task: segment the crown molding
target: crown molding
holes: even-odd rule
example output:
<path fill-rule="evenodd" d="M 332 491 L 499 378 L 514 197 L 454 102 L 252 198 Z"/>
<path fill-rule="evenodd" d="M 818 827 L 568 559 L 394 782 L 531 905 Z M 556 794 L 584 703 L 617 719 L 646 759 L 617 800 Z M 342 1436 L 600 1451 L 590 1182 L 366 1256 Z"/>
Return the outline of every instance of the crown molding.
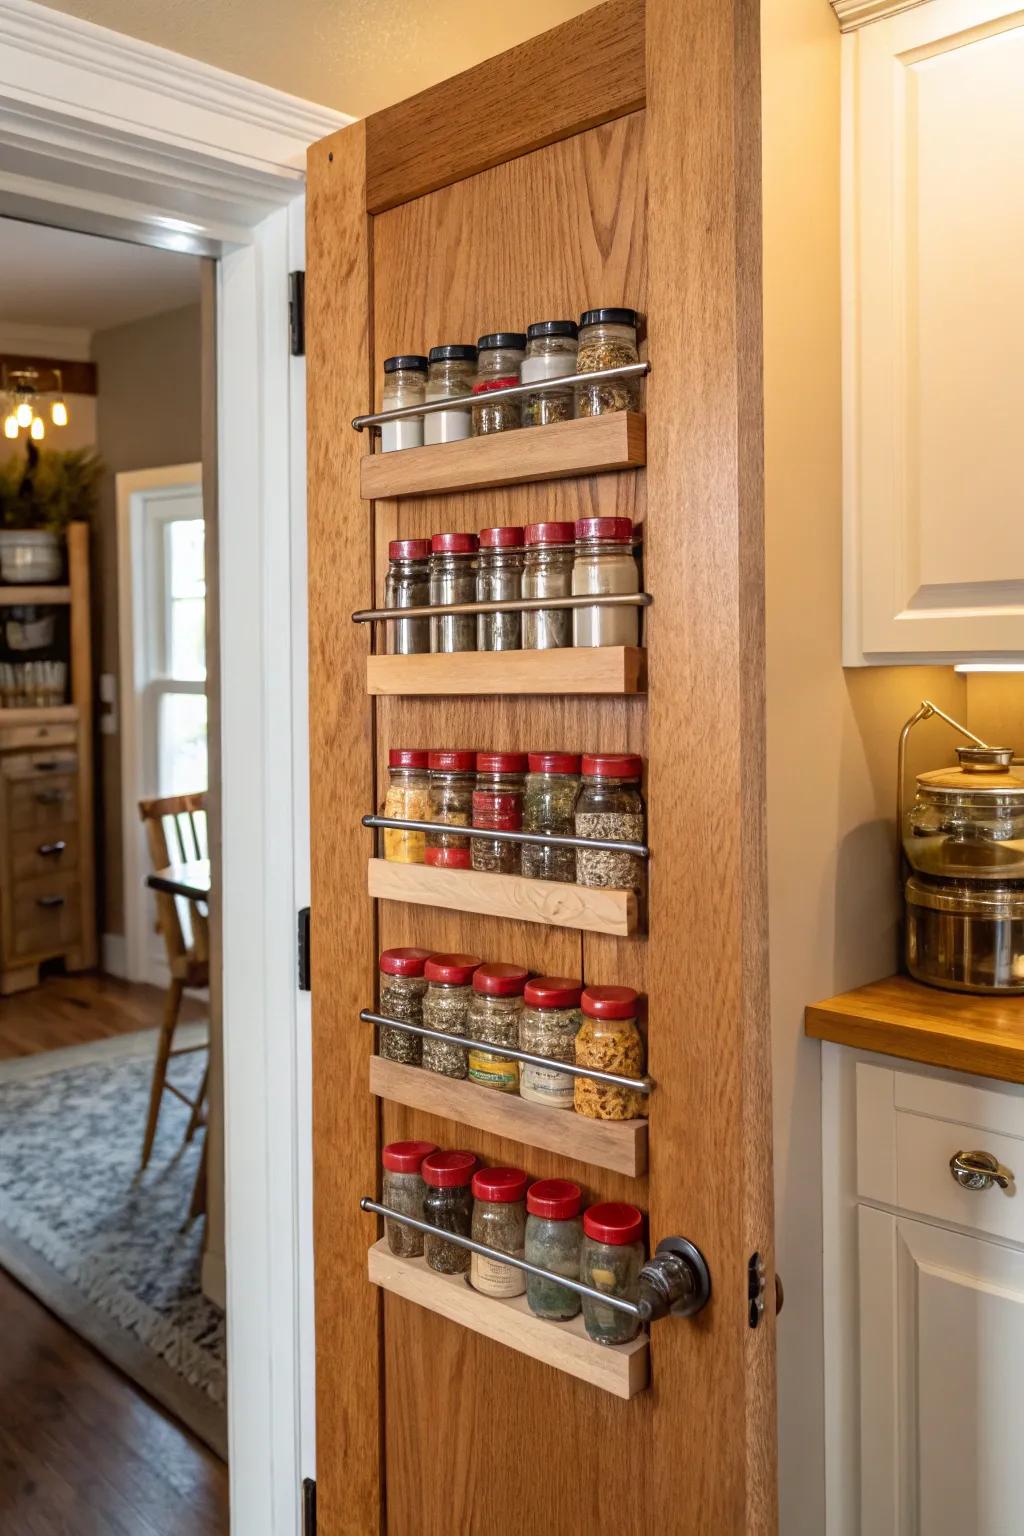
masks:
<path fill-rule="evenodd" d="M 902 12 L 912 9 L 929 2 L 929 0 L 830 0 L 833 9 L 842 32 L 854 31 L 872 22 L 883 20 Z"/>
<path fill-rule="evenodd" d="M 89 362 L 91 357 L 91 335 L 90 330 L 76 327 L 54 327 L 4 320 L 0 320 L 0 354 L 7 356 L 14 354 L 46 359 L 51 361 L 65 359 L 78 363 Z"/>

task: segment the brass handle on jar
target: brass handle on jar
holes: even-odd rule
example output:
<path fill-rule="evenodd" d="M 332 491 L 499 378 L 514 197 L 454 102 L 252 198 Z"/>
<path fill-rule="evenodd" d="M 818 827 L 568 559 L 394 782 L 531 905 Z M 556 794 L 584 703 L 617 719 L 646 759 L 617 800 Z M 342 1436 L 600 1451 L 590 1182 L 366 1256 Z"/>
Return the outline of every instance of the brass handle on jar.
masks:
<path fill-rule="evenodd" d="M 995 1184 L 1005 1191 L 1010 1190 L 1014 1184 L 1013 1172 L 1001 1164 L 992 1154 L 982 1151 L 961 1151 L 955 1153 L 950 1160 L 951 1175 L 963 1188 L 971 1190 L 985 1190 Z"/>

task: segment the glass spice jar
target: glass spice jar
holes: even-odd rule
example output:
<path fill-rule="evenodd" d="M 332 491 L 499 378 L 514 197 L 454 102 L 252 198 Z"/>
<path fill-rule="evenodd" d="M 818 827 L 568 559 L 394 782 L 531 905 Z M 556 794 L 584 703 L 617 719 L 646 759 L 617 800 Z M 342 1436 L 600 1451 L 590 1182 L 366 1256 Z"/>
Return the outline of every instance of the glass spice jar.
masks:
<path fill-rule="evenodd" d="M 490 333 L 479 338 L 477 376 L 473 385 L 472 434 L 478 436 L 516 429 L 521 426 L 521 410 L 520 397 L 488 401 L 487 397 L 493 390 L 519 385 L 519 369 L 524 358 L 527 338 L 524 333 Z"/>
<path fill-rule="evenodd" d="M 639 1275 L 645 1259 L 642 1214 L 635 1206 L 615 1202 L 591 1206 L 583 1215 L 583 1235 L 580 1253 L 580 1281 L 610 1295 L 636 1303 L 639 1299 Z M 639 1318 L 583 1296 L 582 1301 L 583 1320 L 588 1337 L 607 1346 L 628 1343 L 639 1333 Z"/>
<path fill-rule="evenodd" d="M 430 600 L 429 567 L 430 541 L 425 539 L 393 540 L 389 544 L 389 566 L 385 577 L 384 604 L 386 610 L 428 606 Z M 409 618 L 386 625 L 389 654 L 404 655 L 430 653 L 430 620 L 426 618 Z"/>
<path fill-rule="evenodd" d="M 430 822 L 466 827 L 472 824 L 474 787 L 476 780 L 476 753 L 464 750 L 439 750 L 428 753 L 429 789 L 427 818 Z M 425 834 L 424 861 L 428 866 L 469 869 L 472 863 L 470 839 L 439 828 Z"/>
<path fill-rule="evenodd" d="M 529 973 L 525 968 L 509 964 L 492 963 L 482 965 L 474 972 L 468 1014 L 468 1036 L 473 1040 L 492 1045 L 518 1048 L 524 989 Z M 516 1060 L 479 1049 L 470 1049 L 468 1053 L 468 1076 L 470 1081 L 504 1093 L 515 1094 L 519 1093 L 519 1065 Z"/>
<path fill-rule="evenodd" d="M 432 951 L 415 948 L 393 948 L 382 952 L 379 959 L 379 1012 L 384 1016 L 417 1025 L 423 1025 L 423 1002 L 428 984 L 423 970 Z M 379 1026 L 378 1051 L 382 1058 L 419 1067 L 422 1059 L 422 1038 L 407 1031 Z"/>
<path fill-rule="evenodd" d="M 425 963 L 424 974 L 428 984 L 422 1003 L 422 1020 L 425 1027 L 447 1034 L 467 1036 L 472 976 L 481 963 L 478 957 L 462 954 L 436 954 Z M 467 1077 L 466 1047 L 424 1037 L 422 1063 L 424 1069 L 459 1080 Z"/>
<path fill-rule="evenodd" d="M 497 831 L 518 831 L 522 829 L 524 791 L 527 754 L 514 752 L 485 752 L 476 754 L 476 780 L 472 798 L 472 826 Z M 519 872 L 521 846 L 518 842 L 496 838 L 472 838 L 471 867 L 480 872 L 508 874 Z"/>
<path fill-rule="evenodd" d="M 466 399 L 466 403 L 453 406 L 450 410 L 439 410 L 424 415 L 424 444 L 429 445 L 469 438 L 472 432 L 468 398 L 471 394 L 477 359 L 477 347 L 464 344 L 447 344 L 430 348 L 425 402 Z"/>
<path fill-rule="evenodd" d="M 497 602 L 520 599 L 522 590 L 524 532 L 522 528 L 509 526 L 482 529 L 479 535 L 479 556 L 476 578 L 476 597 L 478 601 Z M 481 651 L 502 651 L 519 649 L 521 641 L 521 615 L 517 612 L 477 614 L 477 649 Z"/>
<path fill-rule="evenodd" d="M 577 372 L 584 373 L 637 363 L 639 359 L 637 340 L 638 317 L 636 311 L 626 308 L 596 308 L 581 314 L 578 342 Z M 612 412 L 639 409 L 639 382 L 637 378 L 620 378 L 576 385 L 576 413 L 578 417 L 589 417 Z"/>
<path fill-rule="evenodd" d="M 477 1164 L 475 1155 L 466 1151 L 439 1151 L 426 1156 L 421 1165 L 421 1173 L 426 1186 L 424 1197 L 424 1220 L 438 1230 L 438 1235 L 424 1234 L 424 1253 L 428 1266 L 440 1273 L 451 1274 L 467 1273 L 470 1267 L 470 1251 L 445 1240 L 442 1234 L 446 1232 L 465 1237 L 471 1237 L 473 1199 L 471 1185 L 472 1176 Z"/>
<path fill-rule="evenodd" d="M 399 355 L 384 359 L 384 385 L 381 410 L 386 411 L 411 407 L 424 403 L 428 366 L 428 358 L 418 355 Z M 424 429 L 422 416 L 416 416 L 381 424 L 381 452 L 387 452 L 422 446 Z"/>
<path fill-rule="evenodd" d="M 427 751 L 408 749 L 390 749 L 388 755 L 389 782 L 382 813 L 386 817 L 408 820 L 429 820 L 429 792 L 428 755 Z M 405 829 L 383 828 L 384 857 L 386 861 L 409 864 L 424 862 L 425 836 L 424 832 Z"/>
<path fill-rule="evenodd" d="M 631 1078 L 641 1078 L 643 1071 L 643 1045 L 637 1026 L 638 995 L 632 988 L 610 986 L 585 988 L 581 998 L 582 1021 L 575 1040 L 575 1058 L 577 1066 L 593 1068 Z M 574 1082 L 574 1105 L 577 1113 L 592 1119 L 621 1121 L 639 1118 L 645 1114 L 645 1096 L 638 1091 L 584 1077 L 575 1077 Z"/>
<path fill-rule="evenodd" d="M 579 1186 L 567 1180 L 550 1179 L 537 1181 L 529 1187 L 526 1202 L 527 1213 L 524 1256 L 526 1261 L 569 1279 L 580 1280 L 580 1252 L 582 1240 L 582 1193 Z M 537 1316 L 551 1321 L 567 1321 L 579 1313 L 581 1305 L 579 1294 L 551 1280 L 528 1274 L 526 1284 L 527 1301 L 531 1311 Z"/>
<path fill-rule="evenodd" d="M 525 598 L 551 598 L 571 596 L 575 545 L 575 524 L 564 520 L 528 525 L 525 530 L 526 547 L 521 595 Z M 564 607 L 522 613 L 522 649 L 542 649 L 572 646 L 572 612 Z"/>
<path fill-rule="evenodd" d="M 525 781 L 523 808 L 523 831 L 566 836 L 575 836 L 574 808 L 580 787 L 580 758 L 573 754 L 554 752 L 528 754 L 528 771 Z M 573 884 L 576 879 L 576 848 L 524 843 L 521 847 L 521 872 L 525 877 Z"/>
<path fill-rule="evenodd" d="M 524 991 L 524 1004 L 519 1024 L 519 1049 L 543 1056 L 552 1062 L 576 1063 L 576 1036 L 581 1024 L 580 1003 L 582 984 L 577 980 L 555 977 L 541 977 L 527 981 Z M 521 1062 L 519 1092 L 523 1099 L 552 1108 L 573 1109 L 575 1100 L 574 1076 L 549 1068 Z"/>
<path fill-rule="evenodd" d="M 644 838 L 645 810 L 640 791 L 642 759 L 632 754 L 585 754 L 582 759 L 582 783 L 574 814 L 576 836 L 585 838 L 642 843 Z M 640 892 L 643 887 L 643 860 L 639 855 L 615 850 L 577 848 L 577 883 L 592 888 L 631 889 Z"/>
<path fill-rule="evenodd" d="M 633 525 L 628 517 L 596 517 L 576 522 L 576 541 L 572 583 L 572 595 L 591 595 L 634 594 L 640 591 L 639 568 L 633 552 Z M 639 608 L 596 606 L 573 611 L 573 644 L 578 647 L 637 646 L 639 639 Z"/>
<path fill-rule="evenodd" d="M 434 605 L 475 602 L 478 541 L 476 534 L 456 532 L 443 532 L 432 535 L 429 568 L 429 602 Z M 430 649 L 432 653 L 454 653 L 476 650 L 476 616 L 472 614 L 432 616 L 430 620 Z"/>
<path fill-rule="evenodd" d="M 428 1141 L 403 1141 L 388 1144 L 382 1150 L 382 1203 L 405 1215 L 424 1221 L 424 1200 L 426 1188 L 420 1168 L 425 1157 L 438 1151 L 436 1145 Z M 385 1217 L 385 1235 L 391 1252 L 400 1257 L 420 1257 L 424 1250 L 424 1233 Z"/>
<path fill-rule="evenodd" d="M 511 1168 L 486 1168 L 474 1173 L 471 1186 L 474 1199 L 471 1234 L 475 1241 L 521 1259 L 524 1255 L 525 1241 L 527 1176 L 524 1172 Z M 479 1292 L 492 1297 L 509 1298 L 521 1295 L 526 1291 L 526 1277 L 524 1272 L 515 1267 L 473 1252 L 471 1256 L 470 1283 Z"/>
<path fill-rule="evenodd" d="M 567 320 L 547 320 L 528 325 L 526 355 L 520 366 L 520 382 L 524 384 L 544 382 L 571 375 L 577 371 L 577 324 Z M 572 419 L 574 414 L 574 394 L 571 386 L 563 390 L 549 389 L 522 398 L 522 426 L 527 427 L 545 425 Z"/>

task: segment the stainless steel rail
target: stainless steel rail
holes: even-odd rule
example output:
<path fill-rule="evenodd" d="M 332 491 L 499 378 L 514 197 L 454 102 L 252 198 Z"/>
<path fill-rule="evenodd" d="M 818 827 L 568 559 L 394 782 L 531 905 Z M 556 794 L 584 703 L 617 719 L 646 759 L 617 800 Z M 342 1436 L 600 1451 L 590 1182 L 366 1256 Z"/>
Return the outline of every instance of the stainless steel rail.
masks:
<path fill-rule="evenodd" d="M 535 611 L 557 609 L 573 610 L 592 607 L 648 607 L 654 599 L 647 593 L 632 594 L 584 595 L 496 601 L 482 601 L 353 611 L 351 618 L 354 623 L 382 622 L 450 615 L 464 615 Z"/>
<path fill-rule="evenodd" d="M 604 839 L 578 837 L 567 835 L 534 833 L 463 826 L 448 823 L 385 817 L 377 815 L 367 815 L 362 818 L 362 826 L 369 828 L 384 828 L 430 832 L 443 830 L 471 838 L 516 842 L 523 844 L 603 850 L 631 854 L 643 859 L 649 858 L 649 848 L 645 844 Z"/>
<path fill-rule="evenodd" d="M 351 424 L 355 431 L 378 427 L 389 422 L 421 417 L 444 409 L 463 409 L 473 404 L 489 404 L 494 401 L 520 397 L 538 392 L 571 388 L 575 385 L 645 376 L 650 370 L 650 362 L 644 361 L 547 380 L 539 380 L 533 383 L 512 385 L 474 395 L 452 396 L 428 402 L 354 417 Z"/>

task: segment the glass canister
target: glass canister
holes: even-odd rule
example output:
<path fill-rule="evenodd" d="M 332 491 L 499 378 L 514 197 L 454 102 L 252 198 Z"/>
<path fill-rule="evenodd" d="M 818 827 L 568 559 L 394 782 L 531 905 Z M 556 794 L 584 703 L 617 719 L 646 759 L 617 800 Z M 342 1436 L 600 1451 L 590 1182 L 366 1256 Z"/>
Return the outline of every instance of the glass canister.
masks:
<path fill-rule="evenodd" d="M 519 527 L 508 526 L 482 529 L 479 535 L 479 554 L 476 578 L 476 597 L 478 601 L 495 602 L 520 599 L 522 591 L 524 531 Z M 521 616 L 518 612 L 477 614 L 477 649 L 481 651 L 499 651 L 519 649 L 521 642 Z"/>
<path fill-rule="evenodd" d="M 466 1151 L 441 1151 L 428 1154 L 421 1164 L 421 1173 L 426 1186 L 424 1197 L 424 1220 L 437 1229 L 438 1235 L 424 1235 L 424 1253 L 428 1266 L 440 1273 L 450 1274 L 468 1273 L 470 1266 L 470 1251 L 445 1240 L 443 1233 L 453 1233 L 465 1237 L 471 1237 L 473 1200 L 471 1182 L 477 1163 L 475 1155 Z"/>
<path fill-rule="evenodd" d="M 582 983 L 574 979 L 555 977 L 540 977 L 527 982 L 524 991 L 524 1004 L 519 1023 L 519 1049 L 543 1056 L 553 1062 L 576 1063 L 576 1037 L 581 1025 L 580 1003 Z M 523 1099 L 552 1108 L 573 1109 L 575 1100 L 574 1077 L 556 1069 L 521 1062 L 519 1092 Z"/>
<path fill-rule="evenodd" d="M 554 752 L 528 753 L 528 771 L 525 782 L 523 809 L 523 831 L 566 836 L 575 836 L 574 808 L 580 787 L 580 758 L 573 754 Z M 521 844 L 521 872 L 525 877 L 573 884 L 576 879 L 576 848 L 541 844 Z"/>
<path fill-rule="evenodd" d="M 633 550 L 633 525 L 628 517 L 598 517 L 577 521 L 572 585 L 573 595 L 607 595 L 640 593 L 639 569 Z M 579 647 L 636 646 L 639 641 L 639 609 L 635 607 L 610 607 L 594 606 L 573 611 L 573 644 Z"/>
<path fill-rule="evenodd" d="M 476 752 L 446 749 L 428 753 L 429 780 L 428 821 L 435 823 L 466 827 L 472 825 L 474 788 L 476 781 Z M 425 834 L 424 861 L 428 866 L 467 869 L 473 864 L 469 838 L 439 827 Z"/>
<path fill-rule="evenodd" d="M 524 384 L 544 382 L 572 375 L 577 371 L 577 344 L 578 328 L 575 322 L 567 320 L 547 320 L 528 325 L 526 355 L 520 366 L 520 382 Z M 545 425 L 573 419 L 574 413 L 574 394 L 571 388 L 543 390 L 522 398 L 522 426 L 527 427 Z"/>
<path fill-rule="evenodd" d="M 426 1188 L 420 1168 L 425 1157 L 438 1151 L 436 1145 L 428 1141 L 403 1141 L 388 1144 L 382 1150 L 382 1203 L 405 1215 L 424 1221 L 424 1200 Z M 424 1250 L 424 1233 L 385 1217 L 385 1233 L 390 1251 L 399 1257 L 420 1257 Z"/>
<path fill-rule="evenodd" d="M 478 541 L 477 535 L 459 532 L 444 532 L 432 535 L 429 568 L 429 598 L 431 606 L 475 602 Z M 452 653 L 476 650 L 476 615 L 433 615 L 430 620 L 430 649 L 432 653 Z"/>
<path fill-rule="evenodd" d="M 521 1259 L 524 1257 L 525 1241 L 527 1175 L 523 1171 L 511 1168 L 485 1168 L 475 1172 L 471 1183 L 474 1200 L 471 1235 L 475 1241 Z M 488 1296 L 506 1298 L 522 1295 L 526 1290 L 526 1276 L 522 1270 L 474 1252 L 471 1256 L 470 1282 L 475 1289 Z"/>
<path fill-rule="evenodd" d="M 642 1214 L 635 1206 L 614 1202 L 591 1206 L 583 1215 L 583 1235 L 580 1254 L 580 1281 L 610 1295 L 636 1303 L 639 1299 L 639 1277 L 645 1259 Z M 583 1296 L 581 1305 L 587 1335 L 597 1342 L 608 1345 L 624 1344 L 634 1339 L 639 1331 L 638 1318 Z"/>
<path fill-rule="evenodd" d="M 423 1002 L 428 984 L 424 974 L 425 963 L 430 957 L 431 951 L 415 948 L 393 948 L 382 952 L 379 959 L 379 1012 L 384 1016 L 417 1025 L 423 1025 Z M 378 1052 L 383 1058 L 409 1065 L 420 1066 L 422 1058 L 422 1038 L 406 1031 L 380 1026 L 378 1040 Z"/>
<path fill-rule="evenodd" d="M 390 749 L 388 755 L 389 782 L 384 804 L 383 816 L 406 820 L 430 820 L 428 756 L 426 751 L 411 749 Z M 383 831 L 384 857 L 386 861 L 404 863 L 420 863 L 424 861 L 425 837 L 424 832 L 386 827 Z"/>
<path fill-rule="evenodd" d="M 430 601 L 429 565 L 430 541 L 425 539 L 393 540 L 389 544 L 389 564 L 385 579 L 384 608 L 395 609 L 427 606 Z M 426 618 L 409 618 L 387 624 L 389 653 L 398 655 L 423 654 L 430 652 L 430 620 Z"/>
<path fill-rule="evenodd" d="M 442 400 L 467 401 L 452 408 L 428 413 L 424 416 L 423 441 L 428 445 L 464 439 L 471 435 L 471 422 L 468 398 L 471 394 L 477 359 L 477 347 L 465 344 L 446 344 L 430 348 L 425 398 L 427 402 Z"/>
<path fill-rule="evenodd" d="M 595 308 L 582 313 L 579 326 L 577 370 L 580 374 L 637 363 L 639 359 L 637 340 L 638 317 L 636 311 L 626 308 Z M 576 385 L 576 414 L 581 418 L 613 412 L 639 409 L 639 379 L 623 378 Z"/>
<path fill-rule="evenodd" d="M 481 963 L 479 957 L 463 954 L 436 954 L 425 963 L 424 974 L 428 984 L 422 1003 L 423 1026 L 444 1033 L 468 1037 L 468 1019 L 473 974 Z M 422 1063 L 424 1069 L 459 1080 L 467 1077 L 466 1047 L 424 1037 Z"/>
<path fill-rule="evenodd" d="M 386 411 L 406 408 L 424 403 L 428 366 L 428 358 L 418 355 L 398 355 L 384 359 L 384 385 L 381 409 Z M 424 429 L 422 415 L 381 424 L 381 451 L 386 452 L 422 446 Z"/>
<path fill-rule="evenodd" d="M 472 798 L 472 826 L 490 831 L 522 831 L 525 774 L 528 760 L 526 753 L 508 752 L 482 752 L 476 754 L 476 780 Z M 519 872 L 521 846 L 518 842 L 496 838 L 472 838 L 471 866 L 476 871 L 507 874 Z"/>
<path fill-rule="evenodd" d="M 582 783 L 574 814 L 576 836 L 584 838 L 643 843 L 646 812 L 640 790 L 642 759 L 632 754 L 585 754 L 582 759 Z M 642 890 L 644 881 L 643 859 L 639 855 L 614 850 L 577 848 L 577 882 L 586 887 Z"/>
<path fill-rule="evenodd" d="M 516 429 L 521 426 L 521 398 L 488 401 L 487 397 L 493 390 L 519 385 L 519 371 L 525 355 L 526 343 L 525 333 L 490 333 L 479 338 L 477 376 L 473 385 L 472 432 L 476 436 Z"/>
<path fill-rule="evenodd" d="M 581 999 L 582 1021 L 575 1040 L 576 1066 L 593 1068 L 631 1078 L 643 1076 L 643 1043 L 637 1028 L 638 995 L 632 988 L 613 986 L 595 987 L 584 989 Z M 574 1105 L 577 1113 L 592 1119 L 620 1121 L 639 1118 L 645 1114 L 646 1096 L 637 1091 L 577 1076 L 574 1080 Z"/>
<path fill-rule="evenodd" d="M 582 1193 L 579 1186 L 567 1180 L 550 1179 L 537 1181 L 528 1189 L 526 1203 L 525 1260 L 569 1279 L 580 1280 L 580 1255 L 582 1239 Z M 535 1316 L 554 1321 L 565 1321 L 577 1316 L 581 1307 L 581 1299 L 577 1293 L 553 1281 L 527 1274 L 526 1290 L 528 1305 Z"/>
<path fill-rule="evenodd" d="M 529 974 L 526 969 L 512 964 L 490 963 L 482 965 L 474 972 L 468 1015 L 468 1034 L 472 1040 L 492 1045 L 518 1048 L 524 989 Z M 468 1053 L 468 1076 L 470 1081 L 504 1093 L 515 1094 L 519 1093 L 519 1065 L 516 1060 L 480 1049 L 470 1049 Z"/>
<path fill-rule="evenodd" d="M 575 523 L 555 521 L 528 525 L 525 530 L 526 545 L 521 596 L 534 599 L 572 596 L 572 576 L 575 554 Z M 572 646 L 572 610 L 554 608 L 522 613 L 522 649 L 546 649 Z"/>

